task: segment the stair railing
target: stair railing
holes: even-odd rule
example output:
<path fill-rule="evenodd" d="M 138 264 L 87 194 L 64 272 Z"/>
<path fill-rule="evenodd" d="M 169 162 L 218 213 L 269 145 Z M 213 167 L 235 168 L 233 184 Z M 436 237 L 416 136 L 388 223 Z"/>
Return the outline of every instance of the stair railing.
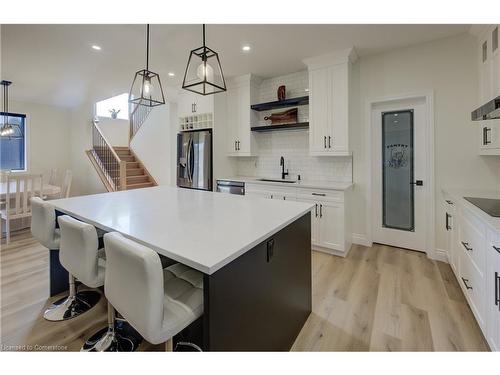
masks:
<path fill-rule="evenodd" d="M 135 105 L 129 116 L 130 120 L 129 141 L 130 142 L 147 118 L 152 109 L 153 108 L 141 105 Z"/>
<path fill-rule="evenodd" d="M 114 191 L 126 189 L 126 161 L 121 160 L 114 149 L 103 134 L 96 120 L 92 120 L 92 152 L 103 173 L 107 180 L 114 189 Z"/>

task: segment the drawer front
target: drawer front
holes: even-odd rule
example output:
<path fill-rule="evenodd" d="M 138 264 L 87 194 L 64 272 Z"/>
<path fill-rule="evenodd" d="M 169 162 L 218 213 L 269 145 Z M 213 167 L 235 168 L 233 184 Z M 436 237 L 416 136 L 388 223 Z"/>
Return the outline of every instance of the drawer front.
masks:
<path fill-rule="evenodd" d="M 461 254 L 460 269 L 460 277 L 459 282 L 466 296 L 470 306 L 474 313 L 479 324 L 483 328 L 485 325 L 485 285 L 485 280 L 482 273 L 477 269 L 473 262 L 471 262 L 470 257 L 464 249 Z"/>
<path fill-rule="evenodd" d="M 344 191 L 326 190 L 317 189 L 303 188 L 297 188 L 297 197 L 301 199 L 311 199 L 325 201 L 340 202 L 344 202 Z"/>
<path fill-rule="evenodd" d="M 485 256 L 486 234 L 484 225 L 473 216 L 469 215 L 465 210 L 461 216 L 459 232 L 459 245 L 468 255 L 479 271 L 484 275 L 485 265 Z"/>

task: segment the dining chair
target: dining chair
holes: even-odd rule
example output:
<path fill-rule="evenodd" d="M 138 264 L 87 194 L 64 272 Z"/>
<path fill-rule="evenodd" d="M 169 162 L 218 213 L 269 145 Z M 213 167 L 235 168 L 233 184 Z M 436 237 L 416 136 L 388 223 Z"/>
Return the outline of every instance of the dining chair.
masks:
<path fill-rule="evenodd" d="M 41 194 L 43 183 L 43 179 L 41 174 L 9 174 L 6 179 L 5 209 L 0 209 L 0 218 L 5 221 L 6 242 L 7 246 L 10 242 L 10 222 L 13 220 L 27 218 L 32 216 L 30 198 L 37 196 L 41 198 Z"/>
<path fill-rule="evenodd" d="M 72 181 L 72 171 L 68 169 L 65 173 L 64 179 L 61 188 L 60 198 L 67 198 L 70 196 L 70 192 Z"/>
<path fill-rule="evenodd" d="M 58 182 L 58 169 L 56 168 L 52 168 L 51 171 L 48 184 L 56 186 Z"/>

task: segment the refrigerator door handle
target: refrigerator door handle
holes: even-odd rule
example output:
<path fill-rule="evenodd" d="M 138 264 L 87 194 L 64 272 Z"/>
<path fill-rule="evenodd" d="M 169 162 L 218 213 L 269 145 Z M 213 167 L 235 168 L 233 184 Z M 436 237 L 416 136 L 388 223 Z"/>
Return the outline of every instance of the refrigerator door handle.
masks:
<path fill-rule="evenodd" d="M 189 153 L 193 155 L 193 157 L 190 157 L 190 162 L 194 164 L 194 144 L 193 140 L 191 138 L 191 147 Z M 191 182 L 193 182 L 194 170 L 194 165 L 193 165 L 191 169 L 191 164 L 190 166 L 190 170 L 191 174 L 190 176 Z"/>
<path fill-rule="evenodd" d="M 192 141 L 191 137 L 188 141 L 187 152 L 187 164 L 186 162 L 187 170 L 187 174 L 189 182 L 192 182 L 191 175 L 191 170 L 190 172 L 191 166 L 191 157 L 190 159 L 191 153 L 191 145 Z"/>

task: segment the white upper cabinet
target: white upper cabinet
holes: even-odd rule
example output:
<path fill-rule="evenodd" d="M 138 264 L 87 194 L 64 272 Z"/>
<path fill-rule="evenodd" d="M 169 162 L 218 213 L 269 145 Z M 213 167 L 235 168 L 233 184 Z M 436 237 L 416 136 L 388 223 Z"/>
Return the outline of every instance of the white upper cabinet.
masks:
<path fill-rule="evenodd" d="M 257 120 L 253 119 L 255 115 L 249 106 L 254 103 L 259 83 L 257 78 L 251 75 L 240 76 L 227 81 L 227 106 L 226 110 L 227 136 L 227 151 L 229 156 L 251 156 L 255 155 L 257 145 L 251 130 L 251 124 Z"/>
<path fill-rule="evenodd" d="M 310 151 L 311 155 L 344 156 L 350 154 L 349 141 L 349 89 L 350 67 L 356 56 L 353 48 L 317 57 L 304 60 L 309 72 L 309 121 Z"/>
<path fill-rule="evenodd" d="M 478 105 L 482 105 L 500 95 L 500 66 L 499 25 L 492 25 L 488 26 L 485 26 L 478 36 L 477 51 L 477 57 L 479 69 L 479 101 Z"/>
<path fill-rule="evenodd" d="M 178 95 L 178 117 L 182 117 L 193 116 L 199 114 L 209 113 L 213 113 L 214 109 L 214 99 L 213 95 L 209 95 L 205 96 L 192 92 L 185 90 L 181 90 Z"/>

